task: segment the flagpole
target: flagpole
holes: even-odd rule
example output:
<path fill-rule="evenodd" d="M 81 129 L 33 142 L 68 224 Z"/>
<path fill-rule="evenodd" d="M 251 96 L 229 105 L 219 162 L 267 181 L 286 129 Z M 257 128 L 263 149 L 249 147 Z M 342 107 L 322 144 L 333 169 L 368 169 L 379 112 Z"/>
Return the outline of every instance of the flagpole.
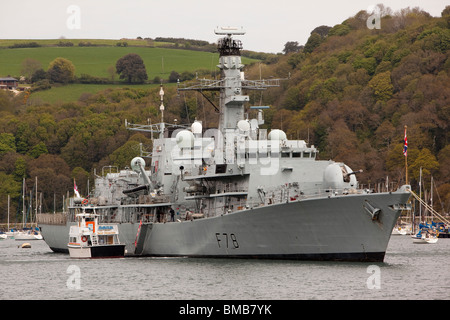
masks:
<path fill-rule="evenodd" d="M 405 144 L 404 148 L 405 162 L 406 178 L 406 184 L 408 184 L 408 171 L 407 154 L 407 127 L 405 124 L 404 129 L 405 127 L 404 144 Z"/>

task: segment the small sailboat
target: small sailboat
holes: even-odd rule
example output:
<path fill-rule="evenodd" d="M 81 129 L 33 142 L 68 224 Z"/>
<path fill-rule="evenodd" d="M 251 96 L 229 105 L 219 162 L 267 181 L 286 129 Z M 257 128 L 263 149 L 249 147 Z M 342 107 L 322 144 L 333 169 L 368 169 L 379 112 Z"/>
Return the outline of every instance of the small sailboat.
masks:
<path fill-rule="evenodd" d="M 411 225 L 406 224 L 402 223 L 393 228 L 392 235 L 405 235 L 410 234 L 412 233 L 411 229 L 412 231 Z"/>
<path fill-rule="evenodd" d="M 68 246 L 69 252 L 71 258 L 109 258 L 124 257 L 125 253 L 125 244 L 120 243 L 118 235 L 119 235 L 118 226 L 114 224 L 99 224 L 98 219 L 99 215 L 94 212 L 92 213 L 86 213 L 84 210 L 82 213 L 76 215 L 77 225 L 70 227 L 69 240 Z"/>
<path fill-rule="evenodd" d="M 43 240 L 43 238 L 38 228 L 33 229 L 24 229 L 14 234 L 14 239 L 19 241 L 27 240 L 25 241 L 34 240 Z"/>
<path fill-rule="evenodd" d="M 424 225 L 420 225 L 421 227 L 418 233 L 412 236 L 413 242 L 413 243 L 418 244 L 433 244 L 437 242 L 438 240 L 437 234 L 436 234 L 435 230 L 434 230 L 427 225 L 423 226 Z"/>

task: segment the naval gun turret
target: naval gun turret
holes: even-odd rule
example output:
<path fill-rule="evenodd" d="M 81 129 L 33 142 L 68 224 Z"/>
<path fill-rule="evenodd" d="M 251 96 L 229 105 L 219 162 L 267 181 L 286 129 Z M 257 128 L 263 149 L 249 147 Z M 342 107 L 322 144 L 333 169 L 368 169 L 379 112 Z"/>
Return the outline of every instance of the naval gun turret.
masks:
<path fill-rule="evenodd" d="M 136 157 L 132 159 L 131 164 L 131 169 L 137 173 L 140 174 L 143 180 L 143 184 L 136 187 L 125 190 L 122 192 L 126 195 L 134 198 L 144 194 L 147 195 L 151 189 L 152 185 L 151 181 L 150 180 L 145 171 L 145 160 L 140 157 Z"/>

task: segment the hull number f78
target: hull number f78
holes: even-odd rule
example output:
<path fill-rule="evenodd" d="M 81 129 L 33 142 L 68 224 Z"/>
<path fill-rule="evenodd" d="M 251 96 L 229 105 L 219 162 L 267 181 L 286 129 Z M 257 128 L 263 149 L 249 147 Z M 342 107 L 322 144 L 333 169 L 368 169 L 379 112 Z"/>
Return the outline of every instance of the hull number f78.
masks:
<path fill-rule="evenodd" d="M 235 249 L 239 248 L 239 244 L 235 234 L 233 233 L 215 233 L 216 238 L 217 242 L 219 248 L 235 248 Z"/>

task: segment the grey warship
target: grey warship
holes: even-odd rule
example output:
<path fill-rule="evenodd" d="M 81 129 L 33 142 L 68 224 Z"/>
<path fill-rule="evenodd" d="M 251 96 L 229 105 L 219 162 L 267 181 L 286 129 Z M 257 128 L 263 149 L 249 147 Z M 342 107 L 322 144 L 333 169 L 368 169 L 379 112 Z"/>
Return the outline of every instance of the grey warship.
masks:
<path fill-rule="evenodd" d="M 161 123 L 152 125 L 125 124 L 128 129 L 155 133 L 159 136 L 154 140 L 149 171 L 142 156 L 131 160 L 131 168 L 96 176 L 94 193 L 86 202 L 79 198 L 71 198 L 67 213 L 58 215 L 40 215 L 39 224 L 43 237 L 53 251 L 66 252 L 69 230 L 77 213 L 92 210 L 99 214 L 101 223 L 117 223 L 121 242 L 126 243 L 126 255 L 133 256 L 280 259 L 353 261 L 383 261 L 392 230 L 402 210 L 406 207 L 410 194 L 408 184 L 394 192 L 374 193 L 359 189 L 356 172 L 344 163 L 327 160 L 317 160 L 318 149 L 302 140 L 288 140 L 283 130 L 273 129 L 269 132 L 262 128 L 264 106 L 249 107 L 257 112 L 257 119 L 247 119 L 249 96 L 245 95 L 246 90 L 260 90 L 279 85 L 279 79 L 261 80 L 249 80 L 245 78 L 241 61 L 242 43 L 234 37 L 245 34 L 242 28 L 216 28 L 215 33 L 223 37 L 218 40 L 220 79 L 198 79 L 195 83 L 179 87 L 178 91 L 219 91 L 219 129 L 204 129 L 198 120 L 188 126 L 164 123 L 163 90 L 161 86 Z"/>

